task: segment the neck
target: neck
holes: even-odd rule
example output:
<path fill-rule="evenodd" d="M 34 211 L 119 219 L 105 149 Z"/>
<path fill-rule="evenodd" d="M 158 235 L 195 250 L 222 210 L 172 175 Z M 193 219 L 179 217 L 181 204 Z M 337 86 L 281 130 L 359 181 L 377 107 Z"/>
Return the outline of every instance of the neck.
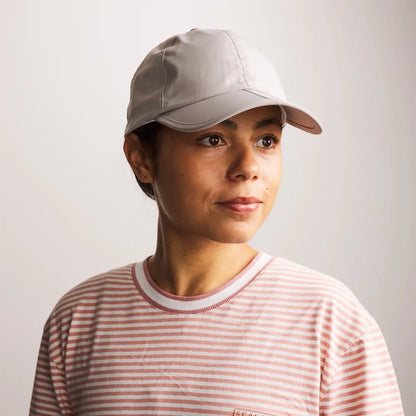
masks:
<path fill-rule="evenodd" d="M 186 237 L 164 232 L 159 221 L 157 246 L 155 253 L 150 259 L 148 265 L 149 272 L 152 279 L 158 286 L 169 293 L 181 296 L 191 296 L 200 295 L 216 289 L 224 284 L 245 268 L 256 255 L 256 251 L 247 244 L 227 244 L 199 238 Z"/>

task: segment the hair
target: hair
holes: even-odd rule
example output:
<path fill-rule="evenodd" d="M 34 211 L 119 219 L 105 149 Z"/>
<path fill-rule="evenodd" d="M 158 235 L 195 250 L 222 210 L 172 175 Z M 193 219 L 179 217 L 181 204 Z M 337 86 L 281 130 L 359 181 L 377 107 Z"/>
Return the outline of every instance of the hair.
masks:
<path fill-rule="evenodd" d="M 158 133 L 162 126 L 160 123 L 155 121 L 144 125 L 138 128 L 132 132 L 138 136 L 140 141 L 142 145 L 148 149 L 151 153 L 152 158 L 157 158 L 157 139 Z M 133 170 L 133 172 L 137 182 L 144 193 L 149 197 L 155 201 L 155 196 L 152 183 L 145 183 L 139 180 Z"/>

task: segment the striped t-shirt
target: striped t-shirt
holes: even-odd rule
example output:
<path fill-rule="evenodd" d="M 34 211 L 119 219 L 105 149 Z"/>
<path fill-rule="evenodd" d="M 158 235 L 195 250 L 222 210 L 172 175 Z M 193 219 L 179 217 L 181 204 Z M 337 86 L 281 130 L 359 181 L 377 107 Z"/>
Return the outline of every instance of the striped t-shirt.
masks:
<path fill-rule="evenodd" d="M 244 270 L 217 290 L 199 296 L 183 297 L 170 294 L 157 287 L 149 276 L 145 261 L 112 270 L 88 279 L 67 293 L 57 304 L 45 326 L 40 350 L 30 411 L 30 415 L 189 415 L 256 416 L 357 415 L 398 416 L 403 414 L 396 378 L 383 336 L 376 322 L 347 287 L 336 279 L 279 257 L 274 258 L 260 252 Z"/>

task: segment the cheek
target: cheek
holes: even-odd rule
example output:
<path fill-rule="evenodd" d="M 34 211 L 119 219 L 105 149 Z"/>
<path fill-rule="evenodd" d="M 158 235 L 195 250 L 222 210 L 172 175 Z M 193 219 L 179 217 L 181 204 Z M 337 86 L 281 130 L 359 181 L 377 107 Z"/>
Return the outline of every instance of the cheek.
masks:
<path fill-rule="evenodd" d="M 180 162 L 173 164 L 166 163 L 165 165 L 161 164 L 158 173 L 154 179 L 154 186 L 161 203 L 173 205 L 191 205 L 193 200 L 203 201 L 212 190 L 216 188 L 213 184 L 213 167 L 198 163 L 191 159 L 182 158 Z"/>
<path fill-rule="evenodd" d="M 276 194 L 279 188 L 281 183 L 282 173 L 282 162 L 281 157 L 277 159 L 279 160 L 269 161 L 264 165 L 263 177 L 265 184 L 266 189 L 270 194 L 271 196 Z"/>

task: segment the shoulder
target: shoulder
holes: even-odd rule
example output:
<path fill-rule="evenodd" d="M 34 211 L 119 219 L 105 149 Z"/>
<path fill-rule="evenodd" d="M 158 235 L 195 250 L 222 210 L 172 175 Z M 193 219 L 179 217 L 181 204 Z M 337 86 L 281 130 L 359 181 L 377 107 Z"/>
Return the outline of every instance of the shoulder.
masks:
<path fill-rule="evenodd" d="M 348 286 L 337 278 L 281 257 L 274 257 L 263 271 L 263 284 L 270 285 L 270 290 L 278 299 L 282 298 L 290 307 L 295 309 L 305 316 L 314 317 L 314 324 L 318 335 L 333 346 L 337 343 L 337 348 L 344 349 L 351 345 L 375 324 L 375 320 Z"/>
<path fill-rule="evenodd" d="M 133 263 L 125 266 L 109 270 L 89 278 L 76 286 L 65 294 L 56 304 L 44 326 L 41 348 L 49 355 L 49 359 L 59 366 L 64 366 L 66 346 L 71 344 L 71 348 L 80 341 L 91 336 L 97 324 L 97 320 L 102 312 L 112 315 L 112 311 L 117 309 L 118 305 L 124 305 L 128 298 L 132 299 L 135 287 L 133 280 Z"/>
<path fill-rule="evenodd" d="M 133 273 L 134 263 L 109 270 L 90 277 L 74 287 L 61 297 L 52 311 L 46 324 L 62 325 L 66 321 L 71 320 L 73 315 L 78 311 L 92 310 L 96 308 L 99 303 L 106 302 L 128 295 L 135 289 L 133 278 Z"/>
<path fill-rule="evenodd" d="M 294 289 L 298 289 L 303 292 L 307 290 L 314 294 L 319 294 L 324 297 L 337 299 L 354 304 L 358 302 L 357 298 L 350 288 L 338 278 L 299 264 L 291 260 L 280 257 L 274 257 L 267 267 L 266 273 L 277 276 L 282 284 L 290 285 Z"/>

